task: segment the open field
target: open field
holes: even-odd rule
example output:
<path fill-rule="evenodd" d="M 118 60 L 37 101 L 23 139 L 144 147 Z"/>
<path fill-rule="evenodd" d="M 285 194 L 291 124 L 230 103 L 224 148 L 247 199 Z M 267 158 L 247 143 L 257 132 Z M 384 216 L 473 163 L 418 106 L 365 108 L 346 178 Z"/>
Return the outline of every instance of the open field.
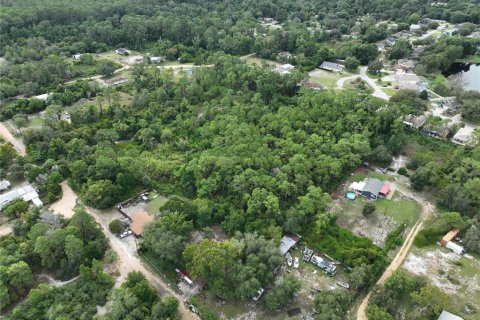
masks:
<path fill-rule="evenodd" d="M 276 66 L 281 65 L 280 63 L 273 61 L 256 57 L 254 56 L 252 56 L 245 59 L 245 60 L 247 64 L 261 66 L 264 64 L 270 65 L 271 66 Z"/>
<path fill-rule="evenodd" d="M 164 196 L 160 195 L 157 194 L 156 197 L 149 201 L 147 205 L 147 210 L 150 214 L 154 214 L 154 215 L 158 213 L 161 207 L 163 207 L 168 200 L 168 198 Z"/>
<path fill-rule="evenodd" d="M 450 302 L 455 309 L 455 313 L 467 320 L 472 320 L 477 319 L 480 312 L 480 276 L 478 272 L 480 269 L 480 261 L 478 256 L 474 257 L 469 255 L 464 256 L 460 256 L 445 248 L 436 245 L 423 248 L 413 247 L 403 264 L 403 268 L 412 273 L 427 276 L 432 283 L 454 298 L 450 299 Z M 476 314 L 469 314 L 465 312 L 465 305 L 476 310 Z"/>
<path fill-rule="evenodd" d="M 380 89 L 388 95 L 391 96 L 395 95 L 398 91 L 398 90 L 391 88 L 387 88 L 384 87 Z"/>
<path fill-rule="evenodd" d="M 101 102 L 102 107 L 107 107 L 115 103 L 120 103 L 118 104 L 123 105 L 130 106 L 133 101 L 133 97 L 127 93 L 115 91 L 111 96 L 104 95 L 102 96 L 98 96 L 90 100 L 83 98 L 78 101 L 71 106 L 64 108 L 68 111 L 74 109 L 91 105 L 97 108 Z"/>

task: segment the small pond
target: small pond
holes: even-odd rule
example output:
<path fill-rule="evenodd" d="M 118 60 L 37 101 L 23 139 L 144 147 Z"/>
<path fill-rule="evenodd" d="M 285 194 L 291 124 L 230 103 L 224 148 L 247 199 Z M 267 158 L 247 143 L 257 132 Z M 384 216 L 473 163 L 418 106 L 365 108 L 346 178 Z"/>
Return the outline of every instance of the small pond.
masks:
<path fill-rule="evenodd" d="M 480 64 L 460 63 L 453 63 L 449 69 L 443 71 L 442 74 L 446 77 L 455 85 L 459 86 L 465 90 L 472 90 L 480 92 Z"/>

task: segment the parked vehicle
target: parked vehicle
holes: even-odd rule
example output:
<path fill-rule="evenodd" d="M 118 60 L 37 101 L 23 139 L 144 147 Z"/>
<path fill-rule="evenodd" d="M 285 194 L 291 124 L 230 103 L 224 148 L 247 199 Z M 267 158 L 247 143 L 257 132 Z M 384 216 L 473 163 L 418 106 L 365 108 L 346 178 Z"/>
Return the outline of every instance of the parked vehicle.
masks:
<path fill-rule="evenodd" d="M 299 258 L 297 257 L 294 258 L 294 262 L 293 264 L 294 268 L 297 268 L 298 270 L 299 264 Z"/>
<path fill-rule="evenodd" d="M 126 230 L 128 231 L 123 231 L 125 232 L 121 233 L 120 238 L 122 238 L 122 239 L 127 237 L 131 235 L 133 232 L 130 230 Z"/>
<path fill-rule="evenodd" d="M 292 265 L 293 260 L 290 254 L 288 252 L 286 257 L 287 259 L 287 264 L 290 268 Z"/>
<path fill-rule="evenodd" d="M 255 301 L 258 301 L 264 292 L 265 290 L 264 288 L 260 288 L 257 292 L 257 295 L 253 297 L 254 302 Z"/>
<path fill-rule="evenodd" d="M 350 288 L 349 284 L 345 282 L 338 281 L 337 284 L 338 286 L 348 289 Z"/>

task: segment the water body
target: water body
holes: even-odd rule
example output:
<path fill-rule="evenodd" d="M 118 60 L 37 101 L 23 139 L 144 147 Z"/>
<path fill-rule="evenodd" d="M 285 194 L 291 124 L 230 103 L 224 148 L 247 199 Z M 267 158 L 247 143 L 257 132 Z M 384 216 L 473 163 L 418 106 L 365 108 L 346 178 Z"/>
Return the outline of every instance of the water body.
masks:
<path fill-rule="evenodd" d="M 454 85 L 458 85 L 465 90 L 472 90 L 480 92 L 480 64 L 460 63 L 453 63 L 450 68 L 442 72 L 444 76 L 449 78 L 449 79 Z"/>

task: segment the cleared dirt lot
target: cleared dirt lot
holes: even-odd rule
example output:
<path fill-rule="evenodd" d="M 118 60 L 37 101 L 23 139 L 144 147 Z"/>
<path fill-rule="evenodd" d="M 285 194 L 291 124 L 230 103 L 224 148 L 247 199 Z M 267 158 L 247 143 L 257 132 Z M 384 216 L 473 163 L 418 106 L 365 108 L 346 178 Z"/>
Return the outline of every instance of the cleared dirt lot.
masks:
<path fill-rule="evenodd" d="M 424 248 L 413 247 L 402 266 L 402 268 L 414 274 L 426 276 L 435 285 L 452 297 L 451 302 L 456 308 L 456 313 L 466 319 L 478 319 L 480 310 L 480 275 L 477 270 L 480 270 L 480 260 L 478 256 L 475 257 L 470 255 L 460 256 L 445 248 L 437 246 L 431 246 Z M 465 311 L 465 305 L 477 310 L 477 314 L 470 314 Z"/>

